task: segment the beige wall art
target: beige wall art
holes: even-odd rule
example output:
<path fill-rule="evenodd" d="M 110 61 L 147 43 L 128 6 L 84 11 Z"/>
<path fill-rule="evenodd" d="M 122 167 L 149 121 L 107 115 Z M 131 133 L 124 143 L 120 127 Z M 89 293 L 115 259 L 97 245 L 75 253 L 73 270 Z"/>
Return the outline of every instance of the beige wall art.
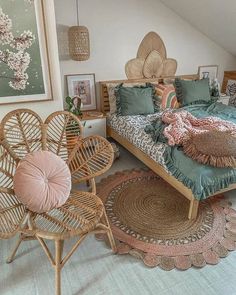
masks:
<path fill-rule="evenodd" d="M 156 78 L 160 77 L 173 76 L 175 75 L 177 68 L 177 61 L 171 58 L 167 58 L 166 49 L 164 43 L 158 34 L 154 32 L 149 32 L 143 39 L 138 49 L 137 57 L 128 61 L 125 66 L 125 72 L 128 79 Z"/>

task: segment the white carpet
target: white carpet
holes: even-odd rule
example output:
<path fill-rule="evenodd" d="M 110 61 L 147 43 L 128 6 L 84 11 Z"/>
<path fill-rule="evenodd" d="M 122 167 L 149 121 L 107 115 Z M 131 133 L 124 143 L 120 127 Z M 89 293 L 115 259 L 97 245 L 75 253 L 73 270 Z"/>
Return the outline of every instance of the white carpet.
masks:
<path fill-rule="evenodd" d="M 147 295 L 151 294 L 156 295 L 224 295 L 236 295 L 236 252 L 230 253 L 228 257 L 221 260 L 219 264 L 215 266 L 207 266 L 202 269 L 196 269 L 192 268 L 183 272 L 177 270 L 173 270 L 169 272 L 164 271 L 158 268 L 151 269 L 146 267 L 138 260 L 130 256 L 113 255 L 109 249 L 101 242 L 96 241 L 91 235 L 83 243 L 65 266 L 62 272 L 62 295 L 69 295 Z M 42 249 L 36 241 L 24 242 L 19 251 L 14 262 L 6 265 L 5 260 L 14 243 L 14 239 L 9 241 L 0 241 L 0 295 L 54 295 L 54 272 Z M 114 173 L 115 171 L 134 168 L 144 165 L 127 152 L 122 150 L 120 159 L 116 161 L 109 173 Z M 236 209 L 236 192 L 231 192 L 227 194 Z M 68 244 L 65 244 L 65 251 L 71 247 L 72 241 Z"/>

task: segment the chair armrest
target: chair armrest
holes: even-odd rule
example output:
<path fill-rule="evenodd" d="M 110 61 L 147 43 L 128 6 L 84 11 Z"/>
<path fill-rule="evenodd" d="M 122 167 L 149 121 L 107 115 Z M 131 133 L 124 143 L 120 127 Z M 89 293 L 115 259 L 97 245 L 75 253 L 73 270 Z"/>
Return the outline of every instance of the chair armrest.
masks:
<path fill-rule="evenodd" d="M 113 162 L 114 156 L 113 148 L 109 142 L 104 138 L 100 136 L 89 136 L 77 142 L 76 146 L 73 149 L 67 162 L 71 172 L 72 176 L 72 182 L 76 183 L 88 180 L 104 173 L 110 168 Z"/>

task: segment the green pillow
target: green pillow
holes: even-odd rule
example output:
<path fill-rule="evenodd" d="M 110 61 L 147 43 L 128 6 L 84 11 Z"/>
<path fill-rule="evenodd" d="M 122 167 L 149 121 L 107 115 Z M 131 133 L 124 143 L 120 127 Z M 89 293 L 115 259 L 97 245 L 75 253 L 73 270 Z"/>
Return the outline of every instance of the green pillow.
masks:
<path fill-rule="evenodd" d="M 142 115 L 153 114 L 155 111 L 154 104 L 153 100 L 155 99 L 154 96 L 154 91 L 152 86 L 142 86 L 126 87 L 121 86 L 123 85 L 118 85 L 120 86 L 117 86 L 115 92 L 116 96 L 117 108 L 117 114 L 122 116 L 133 115 Z"/>
<path fill-rule="evenodd" d="M 176 78 L 174 83 L 176 91 L 177 100 L 182 106 L 199 103 L 208 103 L 212 100 L 211 99 L 209 84 L 209 79 L 204 79 L 192 81 L 186 80 L 182 80 L 178 78 Z"/>

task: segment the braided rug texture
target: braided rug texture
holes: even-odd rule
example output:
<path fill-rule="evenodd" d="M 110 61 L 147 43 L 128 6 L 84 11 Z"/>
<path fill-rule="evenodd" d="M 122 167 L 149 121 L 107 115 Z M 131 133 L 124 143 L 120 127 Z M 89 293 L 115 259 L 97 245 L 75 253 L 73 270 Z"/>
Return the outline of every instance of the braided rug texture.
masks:
<path fill-rule="evenodd" d="M 142 260 L 144 264 L 150 267 L 158 266 L 165 270 L 170 270 L 174 268 L 182 270 L 186 270 L 191 267 L 202 267 L 208 264 L 217 264 L 221 258 L 226 257 L 229 252 L 236 249 L 236 212 L 224 198 L 222 195 L 213 197 L 201 202 L 200 203 L 198 217 L 194 220 L 188 220 L 187 215 L 189 207 L 189 201 L 171 186 L 150 170 L 133 170 L 118 172 L 102 180 L 97 186 L 98 195 L 103 200 L 113 233 L 117 241 L 119 254 L 129 254 Z M 107 239 L 103 236 L 97 235 L 97 239 Z"/>

